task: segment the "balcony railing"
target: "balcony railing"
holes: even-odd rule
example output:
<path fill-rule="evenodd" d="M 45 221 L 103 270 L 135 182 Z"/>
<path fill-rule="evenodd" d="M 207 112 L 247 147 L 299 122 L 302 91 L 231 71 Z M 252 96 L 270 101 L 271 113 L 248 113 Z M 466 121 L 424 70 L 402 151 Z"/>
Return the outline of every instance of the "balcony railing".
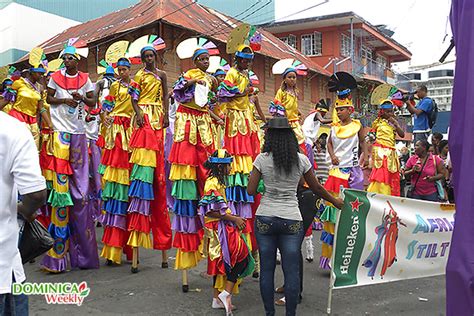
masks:
<path fill-rule="evenodd" d="M 348 72 L 361 77 L 368 75 L 377 79 L 384 82 L 387 82 L 388 77 L 393 77 L 393 73 L 390 69 L 383 66 L 379 64 L 372 60 L 370 60 L 356 56 L 353 62 L 349 59 L 338 64 L 337 61 L 334 61 L 334 65 L 335 71 L 343 71 Z M 352 69 L 352 64 L 353 66 L 354 69 Z"/>

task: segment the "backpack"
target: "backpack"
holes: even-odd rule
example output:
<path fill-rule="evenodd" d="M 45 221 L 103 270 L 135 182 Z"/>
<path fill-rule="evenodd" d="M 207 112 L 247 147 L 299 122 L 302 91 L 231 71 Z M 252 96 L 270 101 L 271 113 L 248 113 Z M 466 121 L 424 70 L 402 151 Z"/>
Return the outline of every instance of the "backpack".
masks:
<path fill-rule="evenodd" d="M 439 110 L 439 109 L 435 100 L 433 99 L 431 99 L 432 103 L 432 109 L 428 114 L 428 122 L 431 130 L 436 123 Z"/>

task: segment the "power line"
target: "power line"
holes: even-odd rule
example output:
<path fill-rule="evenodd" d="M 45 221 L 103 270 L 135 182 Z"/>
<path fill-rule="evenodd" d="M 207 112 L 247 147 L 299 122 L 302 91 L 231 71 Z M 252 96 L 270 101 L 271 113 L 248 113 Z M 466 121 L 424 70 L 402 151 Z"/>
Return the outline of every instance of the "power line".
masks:
<path fill-rule="evenodd" d="M 293 13 L 283 17 L 277 18 L 279 19 L 275 19 L 269 24 L 264 26 L 267 27 L 268 27 L 274 24 L 279 20 L 282 20 L 287 18 L 298 14 L 303 12 L 314 8 L 329 2 L 329 0 L 325 0 L 321 2 L 306 8 Z"/>
<path fill-rule="evenodd" d="M 272 3 L 273 0 L 268 0 L 267 2 L 260 7 L 241 18 L 241 20 L 245 20 L 248 17 L 259 11 L 265 7 Z M 231 28 L 231 26 L 226 24 L 224 28 L 216 32 L 211 33 L 209 36 L 221 35 L 222 34 L 227 33 L 227 29 L 230 28 Z"/>
<path fill-rule="evenodd" d="M 323 1 L 318 3 L 303 9 L 288 15 L 281 17 L 277 19 L 273 19 L 269 24 L 264 24 L 263 27 L 267 27 L 271 26 L 277 22 L 277 21 L 282 20 L 287 18 L 298 14 L 303 12 L 314 8 L 329 2 L 329 0 L 325 0 Z M 215 34 L 213 35 L 216 35 L 223 34 L 221 33 L 223 32 Z"/>
<path fill-rule="evenodd" d="M 232 17 L 231 18 L 230 16 L 218 26 L 214 32 L 218 32 L 222 31 L 226 26 L 227 28 L 227 23 L 231 21 Z M 235 19 L 239 17 L 243 14 L 244 14 L 261 2 L 263 0 L 258 0 L 257 2 L 253 4 L 249 7 L 243 11 L 233 17 Z"/>

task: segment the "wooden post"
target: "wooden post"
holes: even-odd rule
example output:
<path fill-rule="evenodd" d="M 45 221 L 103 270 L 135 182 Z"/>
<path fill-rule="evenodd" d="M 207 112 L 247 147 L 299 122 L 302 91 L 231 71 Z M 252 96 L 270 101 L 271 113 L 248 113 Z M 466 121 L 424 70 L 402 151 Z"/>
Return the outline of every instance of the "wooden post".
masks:
<path fill-rule="evenodd" d="M 132 263 L 131 272 L 133 273 L 137 273 L 138 271 L 138 247 L 133 247 L 133 254 Z"/>
<path fill-rule="evenodd" d="M 168 261 L 167 250 L 162 250 L 162 268 L 168 268 Z"/>
<path fill-rule="evenodd" d="M 189 291 L 188 278 L 187 270 L 185 269 L 183 270 L 182 271 L 182 290 L 185 294 L 186 293 Z"/>

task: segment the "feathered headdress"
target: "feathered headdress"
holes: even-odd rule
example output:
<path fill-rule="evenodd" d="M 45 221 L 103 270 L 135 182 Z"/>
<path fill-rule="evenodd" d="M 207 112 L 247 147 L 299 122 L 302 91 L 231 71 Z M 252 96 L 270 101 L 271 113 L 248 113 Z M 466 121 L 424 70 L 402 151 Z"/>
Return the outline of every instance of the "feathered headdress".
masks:
<path fill-rule="evenodd" d="M 353 107 L 352 99 L 351 95 L 351 91 L 357 88 L 357 83 L 355 78 L 350 74 L 346 72 L 337 72 L 331 76 L 328 83 L 328 88 L 330 92 L 336 92 L 337 96 L 335 103 L 335 107 Z"/>
<path fill-rule="evenodd" d="M 284 77 L 290 72 L 294 72 L 298 75 L 304 76 L 308 74 L 307 73 L 308 69 L 306 65 L 295 59 L 289 58 L 287 59 L 283 59 L 278 61 L 273 65 L 272 69 L 272 73 L 277 75 L 281 75 L 280 74 Z"/>
<path fill-rule="evenodd" d="M 216 45 L 210 40 L 206 38 L 200 37 L 193 37 L 185 40 L 179 43 L 176 49 L 177 54 L 180 59 L 185 59 L 189 58 L 196 59 L 200 55 L 207 52 L 210 56 L 219 55 L 219 51 Z"/>
<path fill-rule="evenodd" d="M 261 44 L 263 37 L 258 31 L 256 27 L 246 23 L 243 23 L 232 30 L 228 38 L 226 48 L 226 52 L 230 54 L 236 53 L 236 57 L 246 58 L 250 59 L 253 58 L 253 52 L 258 51 L 261 49 Z M 243 48 L 249 48 L 252 52 L 248 54 L 242 53 Z"/>
<path fill-rule="evenodd" d="M 128 52 L 127 56 L 131 61 L 133 63 L 140 63 L 142 54 L 146 51 L 150 50 L 156 53 L 157 52 L 165 48 L 166 48 L 166 44 L 162 38 L 156 35 L 152 34 L 153 35 L 145 35 L 139 38 L 132 42 L 128 48 Z"/>
<path fill-rule="evenodd" d="M 383 84 L 376 87 L 373 91 L 371 95 L 370 104 L 379 106 L 383 104 L 383 101 L 390 101 L 394 105 L 398 107 L 402 107 L 404 103 L 402 99 L 403 99 L 403 93 L 396 87 L 392 85 L 388 84 Z"/>
<path fill-rule="evenodd" d="M 219 70 L 224 71 L 223 75 L 224 74 L 230 69 L 230 66 L 228 62 L 223 58 L 219 56 L 210 56 L 209 65 L 208 69 L 207 70 L 208 73 L 214 74 Z"/>
<path fill-rule="evenodd" d="M 48 62 L 44 53 L 43 49 L 39 47 L 35 47 L 30 51 L 29 56 L 29 63 L 31 67 L 30 67 L 29 71 L 31 72 L 46 73 L 46 69 L 48 66 Z"/>

